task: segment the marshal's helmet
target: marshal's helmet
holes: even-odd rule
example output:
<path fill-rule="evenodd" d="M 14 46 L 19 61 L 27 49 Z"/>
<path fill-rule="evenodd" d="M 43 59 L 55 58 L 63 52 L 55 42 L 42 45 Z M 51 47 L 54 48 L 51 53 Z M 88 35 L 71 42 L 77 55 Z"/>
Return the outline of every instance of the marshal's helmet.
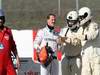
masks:
<path fill-rule="evenodd" d="M 91 17 L 91 12 L 90 8 L 86 7 L 82 7 L 81 9 L 80 7 L 79 14 L 80 25 L 83 25 L 90 20 L 91 20 L 92 16 Z"/>
<path fill-rule="evenodd" d="M 67 24 L 70 29 L 72 29 L 76 28 L 78 21 L 78 13 L 75 11 L 71 11 L 67 14 L 66 21 L 67 19 Z"/>

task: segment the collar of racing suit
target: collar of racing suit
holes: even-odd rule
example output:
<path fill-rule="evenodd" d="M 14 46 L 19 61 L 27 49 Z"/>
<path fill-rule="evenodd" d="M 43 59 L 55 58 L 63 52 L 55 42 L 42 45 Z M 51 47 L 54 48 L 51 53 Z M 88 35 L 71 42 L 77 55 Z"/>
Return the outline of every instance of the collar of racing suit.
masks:
<path fill-rule="evenodd" d="M 51 33 L 54 29 L 54 25 L 53 27 L 48 25 L 47 23 L 47 26 L 49 29 Z"/>

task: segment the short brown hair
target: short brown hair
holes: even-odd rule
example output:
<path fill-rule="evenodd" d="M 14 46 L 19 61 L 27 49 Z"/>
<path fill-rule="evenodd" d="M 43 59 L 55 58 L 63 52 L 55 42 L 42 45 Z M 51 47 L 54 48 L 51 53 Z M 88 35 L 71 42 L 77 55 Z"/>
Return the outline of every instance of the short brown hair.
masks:
<path fill-rule="evenodd" d="M 56 17 L 56 15 L 51 13 L 47 15 L 47 19 L 51 18 L 49 17 L 52 16 Z"/>

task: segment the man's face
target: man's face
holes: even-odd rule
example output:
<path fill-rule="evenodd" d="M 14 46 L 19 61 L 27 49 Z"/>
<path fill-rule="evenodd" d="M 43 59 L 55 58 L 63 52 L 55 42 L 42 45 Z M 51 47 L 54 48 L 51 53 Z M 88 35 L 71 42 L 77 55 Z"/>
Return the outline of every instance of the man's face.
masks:
<path fill-rule="evenodd" d="M 47 21 L 48 25 L 53 27 L 55 23 L 56 19 L 56 17 L 52 15 L 51 15 L 49 19 Z"/>
<path fill-rule="evenodd" d="M 3 21 L 4 20 L 0 19 L 0 27 L 3 26 Z"/>

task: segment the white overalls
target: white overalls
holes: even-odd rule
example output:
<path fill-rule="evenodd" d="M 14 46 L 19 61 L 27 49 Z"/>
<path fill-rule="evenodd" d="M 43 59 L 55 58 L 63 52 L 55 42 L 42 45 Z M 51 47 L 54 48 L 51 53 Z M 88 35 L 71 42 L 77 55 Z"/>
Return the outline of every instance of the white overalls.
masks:
<path fill-rule="evenodd" d="M 81 55 L 80 57 L 81 50 L 81 46 L 73 46 L 73 45 L 69 43 L 64 46 L 62 52 L 63 50 L 63 54 L 65 54 L 64 60 L 63 58 L 62 60 L 62 75 L 80 75 L 81 71 Z M 67 29 L 69 28 L 66 27 L 62 29 L 60 35 L 61 37 L 65 37 L 65 35 L 66 31 L 67 31 L 66 37 L 69 38 L 75 38 L 77 33 L 78 33 L 78 31 L 74 32 L 69 29 L 68 32 Z"/>
<path fill-rule="evenodd" d="M 100 40 L 99 42 L 100 38 L 100 33 L 98 28 L 98 24 L 94 22 L 91 22 L 84 30 L 83 35 L 87 37 L 86 38 L 85 41 L 83 38 L 82 41 L 82 46 L 83 44 L 82 51 L 82 71 L 81 75 L 100 75 Z M 82 27 L 81 29 L 80 27 L 80 31 L 83 31 Z"/>

